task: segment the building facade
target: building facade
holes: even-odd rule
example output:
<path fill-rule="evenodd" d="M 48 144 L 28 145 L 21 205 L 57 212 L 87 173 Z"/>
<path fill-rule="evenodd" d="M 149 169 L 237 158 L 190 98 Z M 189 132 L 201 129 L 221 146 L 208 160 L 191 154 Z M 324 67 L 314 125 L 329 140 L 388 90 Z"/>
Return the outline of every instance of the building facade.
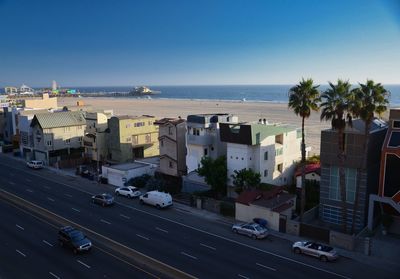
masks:
<path fill-rule="evenodd" d="M 257 123 L 240 123 L 236 124 L 220 123 L 221 141 L 227 143 L 228 194 L 235 197 L 235 190 L 232 179 L 233 172 L 245 169 L 251 169 L 255 172 L 261 174 L 261 182 L 280 186 L 292 183 L 295 169 L 295 162 L 301 158 L 300 141 L 301 143 L 301 134 L 297 128 L 289 126 L 276 124 L 270 124 L 260 121 Z"/>
<path fill-rule="evenodd" d="M 167 175 L 179 177 L 186 174 L 186 120 L 179 118 L 164 118 L 155 122 L 154 124 L 159 126 L 159 137 L 158 137 L 160 148 L 160 172 Z"/>
<path fill-rule="evenodd" d="M 36 114 L 32 120 L 31 125 L 34 145 L 33 147 L 34 159 L 41 160 L 48 165 L 53 165 L 58 162 L 64 160 L 68 160 L 72 158 L 81 158 L 83 155 L 83 143 L 82 143 L 85 131 L 86 123 L 84 116 L 82 112 L 58 112 L 52 113 Z"/>
<path fill-rule="evenodd" d="M 219 131 L 220 127 L 220 123 L 238 123 L 238 117 L 234 115 L 225 113 L 220 114 L 209 114 L 189 115 L 187 118 L 187 136 L 186 140 L 187 152 L 186 158 L 187 170 L 188 173 L 197 170 L 200 165 L 201 160 L 204 156 L 208 156 L 214 159 L 226 155 L 226 143 L 221 141 Z"/>
<path fill-rule="evenodd" d="M 345 149 L 345 160 L 344 164 L 345 172 L 346 197 L 347 205 L 347 228 L 351 228 L 353 211 L 356 210 L 355 227 L 356 231 L 361 230 L 366 224 L 368 202 L 369 194 L 377 193 L 378 189 L 380 161 L 381 148 L 384 140 L 387 129 L 387 125 L 384 121 L 377 119 L 373 120 L 369 134 L 369 143 L 367 155 L 363 151 L 365 123 L 358 119 L 353 121 L 352 127 L 346 127 L 344 135 Z M 342 205 L 339 181 L 339 167 L 340 163 L 338 153 L 338 136 L 336 131 L 332 129 L 328 129 L 321 132 L 321 168 L 320 197 L 319 216 L 322 221 L 334 228 L 340 228 L 343 224 L 341 213 Z M 357 179 L 360 179 L 359 198 L 358 208 L 354 208 L 355 194 Z M 362 167 L 364 156 L 367 156 L 366 161 L 366 169 L 364 172 Z"/>
<path fill-rule="evenodd" d="M 153 124 L 156 120 L 155 116 L 143 115 L 141 116 L 113 116 L 108 121 L 108 157 L 107 159 L 113 162 L 118 162 L 120 163 L 148 157 L 159 156 L 158 126 Z"/>

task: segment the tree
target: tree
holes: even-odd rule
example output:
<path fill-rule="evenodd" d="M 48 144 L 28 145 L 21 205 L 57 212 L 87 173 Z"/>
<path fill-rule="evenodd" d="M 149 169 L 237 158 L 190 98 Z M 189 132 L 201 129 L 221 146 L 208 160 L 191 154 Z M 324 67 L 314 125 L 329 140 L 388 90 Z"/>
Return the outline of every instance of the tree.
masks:
<path fill-rule="evenodd" d="M 372 80 L 367 80 L 366 84 L 359 84 L 359 87 L 352 90 L 352 98 L 351 109 L 354 116 L 363 120 L 365 124 L 364 128 L 363 157 L 363 161 L 361 167 L 357 172 L 355 195 L 355 199 L 353 208 L 351 232 L 353 235 L 355 228 L 356 209 L 358 208 L 359 200 L 359 193 L 361 181 L 361 174 L 367 172 L 367 159 L 369 140 L 369 134 L 372 122 L 376 114 L 379 116 L 387 110 L 389 93 L 380 83 L 376 83 Z"/>
<path fill-rule="evenodd" d="M 343 230 L 345 234 L 347 230 L 347 200 L 346 196 L 345 173 L 344 165 L 345 159 L 345 143 L 344 139 L 345 135 L 346 119 L 351 127 L 352 123 L 352 116 L 350 108 L 351 102 L 351 93 L 350 89 L 351 85 L 348 81 L 343 81 L 339 79 L 337 84 L 335 85 L 329 82 L 330 87 L 321 95 L 322 101 L 321 106 L 322 110 L 321 115 L 321 120 L 331 121 L 332 130 L 337 131 L 339 167 L 339 186 L 342 206 L 341 211 Z"/>
<path fill-rule="evenodd" d="M 247 169 L 245 168 L 241 170 L 235 170 L 233 175 L 230 176 L 233 178 L 233 183 L 236 187 L 235 191 L 239 194 L 244 190 L 248 189 L 252 187 L 256 187 L 260 184 L 261 180 L 261 176 L 260 173 L 256 173 L 251 169 Z"/>
<path fill-rule="evenodd" d="M 216 197 L 220 195 L 225 196 L 226 194 L 227 169 L 226 162 L 226 156 L 221 156 L 214 160 L 210 157 L 206 156 L 201 159 L 201 165 L 197 171 L 199 175 L 204 177 L 207 184 L 211 186 L 212 191 L 215 193 Z"/>
<path fill-rule="evenodd" d="M 305 128 L 304 126 L 306 117 L 308 119 L 312 111 L 318 111 L 318 105 L 320 98 L 320 94 L 318 90 L 319 86 L 315 86 L 312 79 L 303 80 L 297 85 L 289 89 L 289 100 L 288 107 L 292 109 L 296 115 L 300 116 L 302 120 L 302 131 L 301 154 L 302 177 L 301 198 L 300 223 L 303 219 L 305 205 L 306 195 L 305 178 L 306 156 L 305 132 Z"/>

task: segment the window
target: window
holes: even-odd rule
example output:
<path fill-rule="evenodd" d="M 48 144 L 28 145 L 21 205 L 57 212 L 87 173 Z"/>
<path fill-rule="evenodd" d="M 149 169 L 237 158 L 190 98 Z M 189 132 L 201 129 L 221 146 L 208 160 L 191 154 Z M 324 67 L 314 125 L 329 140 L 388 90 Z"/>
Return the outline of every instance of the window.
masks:
<path fill-rule="evenodd" d="M 83 137 L 79 137 L 78 140 L 80 142 L 82 142 Z"/>
<path fill-rule="evenodd" d="M 193 135 L 195 135 L 199 136 L 200 134 L 200 129 L 196 128 L 193 128 Z"/>
<path fill-rule="evenodd" d="M 136 135 L 132 135 L 132 144 L 138 144 L 138 136 Z"/>
<path fill-rule="evenodd" d="M 65 144 L 69 145 L 70 143 L 70 139 L 66 139 L 65 142 Z"/>
<path fill-rule="evenodd" d="M 173 162 L 171 161 L 169 161 L 169 168 L 173 168 Z"/>
<path fill-rule="evenodd" d="M 277 157 L 278 156 L 279 156 L 283 154 L 283 148 L 277 148 L 275 152 Z"/>
<path fill-rule="evenodd" d="M 146 143 L 151 143 L 151 134 L 150 133 L 145 135 L 145 139 Z"/>
<path fill-rule="evenodd" d="M 355 193 L 357 174 L 357 170 L 355 169 L 345 168 L 345 175 L 346 195 L 346 199 L 348 203 L 353 203 L 355 199 Z M 339 179 L 340 181 L 339 172 L 339 168 L 331 165 L 330 169 L 330 173 L 329 194 L 329 199 L 336 200 L 340 201 L 340 199 L 341 201 Z"/>
<path fill-rule="evenodd" d="M 141 127 L 145 126 L 145 122 L 136 122 L 138 123 L 134 123 L 134 127 Z"/>
<path fill-rule="evenodd" d="M 280 164 L 278 164 L 277 167 L 277 172 L 278 170 L 281 174 L 283 170 L 283 163 Z"/>
<path fill-rule="evenodd" d="M 64 127 L 64 132 L 69 132 L 70 131 L 70 127 Z"/>
<path fill-rule="evenodd" d="M 168 128 L 168 134 L 170 135 L 174 134 L 172 132 L 172 128 L 170 125 Z"/>
<path fill-rule="evenodd" d="M 268 160 L 268 151 L 265 151 L 264 154 L 264 160 Z"/>
<path fill-rule="evenodd" d="M 77 130 L 82 130 L 83 126 L 77 126 Z"/>
<path fill-rule="evenodd" d="M 165 146 L 164 145 L 164 143 L 162 139 L 160 142 L 161 147 Z"/>
<path fill-rule="evenodd" d="M 47 146 L 52 146 L 52 141 L 48 141 L 46 142 Z"/>
<path fill-rule="evenodd" d="M 206 147 L 204 150 L 204 156 L 207 156 L 208 154 L 208 149 Z"/>
<path fill-rule="evenodd" d="M 267 177 L 268 175 L 268 170 L 266 170 L 268 169 L 264 170 L 264 177 Z"/>
<path fill-rule="evenodd" d="M 126 140 L 127 142 L 131 142 L 132 140 L 132 138 L 131 137 L 127 137 Z"/>

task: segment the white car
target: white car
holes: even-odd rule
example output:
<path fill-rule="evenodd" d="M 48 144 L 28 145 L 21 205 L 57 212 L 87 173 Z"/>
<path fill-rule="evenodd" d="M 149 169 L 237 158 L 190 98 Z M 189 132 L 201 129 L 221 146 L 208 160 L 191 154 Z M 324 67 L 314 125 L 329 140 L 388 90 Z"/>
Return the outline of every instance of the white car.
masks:
<path fill-rule="evenodd" d="M 125 196 L 129 198 L 139 197 L 142 193 L 140 192 L 138 188 L 131 186 L 127 186 L 125 187 L 120 187 L 115 190 L 115 194 Z"/>
<path fill-rule="evenodd" d="M 43 162 L 41 161 L 36 160 L 32 160 L 27 162 L 27 166 L 34 169 L 39 169 L 43 168 Z"/>

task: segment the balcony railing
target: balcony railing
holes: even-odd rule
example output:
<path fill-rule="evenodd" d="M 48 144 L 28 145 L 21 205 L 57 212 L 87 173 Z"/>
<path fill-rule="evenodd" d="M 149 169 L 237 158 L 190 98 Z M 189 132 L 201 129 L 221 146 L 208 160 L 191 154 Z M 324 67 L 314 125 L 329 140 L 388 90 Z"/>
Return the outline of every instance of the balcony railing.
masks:
<path fill-rule="evenodd" d="M 195 135 L 191 135 L 189 134 L 187 138 L 187 142 L 188 144 L 201 145 L 211 145 L 213 142 L 213 137 L 209 135 L 203 135 L 199 136 Z"/>

